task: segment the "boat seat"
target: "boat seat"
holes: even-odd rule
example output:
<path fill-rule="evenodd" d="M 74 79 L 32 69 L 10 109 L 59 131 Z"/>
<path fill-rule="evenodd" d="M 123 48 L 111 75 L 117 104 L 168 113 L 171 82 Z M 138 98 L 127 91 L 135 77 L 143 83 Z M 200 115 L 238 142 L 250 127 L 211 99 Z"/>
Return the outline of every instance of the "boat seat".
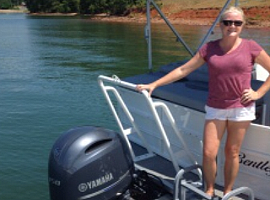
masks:
<path fill-rule="evenodd" d="M 152 97 L 164 100 L 180 105 L 202 112 L 205 112 L 204 107 L 207 99 L 208 93 L 208 83 L 205 81 L 190 80 L 189 78 L 186 78 L 164 86 L 159 87 L 153 91 Z M 256 107 L 258 118 L 253 122 L 259 124 L 266 120 L 266 124 L 269 124 L 269 109 L 270 105 L 269 104 L 270 101 L 268 100 L 270 95 L 266 95 L 265 97 L 260 99 L 256 101 Z M 158 72 L 143 74 L 126 78 L 123 80 L 129 82 L 136 84 L 145 84 L 150 83 L 158 79 L 167 73 L 163 71 L 158 71 Z M 263 81 L 252 80 L 252 88 L 255 90 L 259 88 Z M 262 114 L 262 108 L 266 106 L 266 115 Z M 262 117 L 267 118 L 262 120 Z M 196 74 L 193 76 L 197 76 Z"/>
<path fill-rule="evenodd" d="M 188 80 L 193 81 L 197 81 L 204 82 L 208 83 L 209 78 L 208 69 L 207 63 L 204 64 L 196 70 L 188 75 L 186 78 Z M 182 60 L 184 61 L 179 61 L 171 63 L 167 65 L 161 66 L 159 70 L 161 72 L 166 74 L 177 68 L 182 65 L 186 63 L 189 60 Z"/>
<path fill-rule="evenodd" d="M 206 82 L 198 81 L 190 81 L 186 78 L 164 86 L 159 87 L 153 91 L 152 97 L 165 100 L 177 104 L 197 110 L 204 113 L 204 108 L 205 104 L 208 94 L 208 87 Z M 123 80 L 129 82 L 136 84 L 146 84 L 154 81 L 165 75 L 165 73 L 159 72 L 144 74 L 126 78 Z"/>

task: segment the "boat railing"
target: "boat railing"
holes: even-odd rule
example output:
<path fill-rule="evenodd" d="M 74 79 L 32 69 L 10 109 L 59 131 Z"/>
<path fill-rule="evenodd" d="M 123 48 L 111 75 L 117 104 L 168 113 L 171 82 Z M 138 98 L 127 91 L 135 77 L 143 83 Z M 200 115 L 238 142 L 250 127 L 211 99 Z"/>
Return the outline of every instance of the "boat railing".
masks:
<path fill-rule="evenodd" d="M 241 187 L 239 188 L 238 188 L 226 194 L 222 199 L 223 200 L 230 200 L 231 198 L 241 194 L 243 194 L 247 195 L 248 199 L 249 200 L 254 200 L 255 198 L 254 193 L 252 189 L 248 187 Z"/>
<path fill-rule="evenodd" d="M 194 165 L 180 170 L 175 177 L 174 197 L 174 200 L 186 200 L 187 197 L 186 194 L 189 191 L 191 191 L 204 198 L 204 199 L 208 199 L 210 200 L 214 199 L 229 200 L 233 198 L 231 197 L 236 197 L 242 194 L 244 194 L 247 196 L 248 200 L 254 200 L 254 193 L 252 189 L 248 187 L 240 187 L 233 190 L 225 195 L 221 198 L 214 198 L 207 194 L 202 190 L 198 189 L 200 188 L 204 188 L 204 182 L 193 182 L 191 183 L 185 180 L 184 175 L 191 172 L 193 170 L 199 168 L 203 168 L 199 165 Z M 203 184 L 201 185 L 194 185 L 196 184 Z"/>
<path fill-rule="evenodd" d="M 192 51 L 192 50 L 180 35 L 161 10 L 154 0 L 147 0 L 146 5 L 147 22 L 145 28 L 145 36 L 148 46 L 148 67 L 149 71 L 152 71 L 153 66 L 152 65 L 152 46 L 151 27 L 151 6 L 156 9 L 156 10 L 161 17 L 176 37 L 176 41 L 181 43 L 189 53 L 192 57 L 196 52 Z M 203 39 L 201 43 L 198 47 L 196 51 L 208 40 L 213 31 L 213 30 L 219 21 L 221 16 L 224 11 L 229 5 L 233 0 L 227 0 L 224 5 L 216 19 Z M 238 6 L 239 2 L 239 0 L 234 0 L 235 2 L 235 6 Z"/>
<path fill-rule="evenodd" d="M 137 161 L 137 159 L 128 138 L 128 134 L 130 134 L 134 132 L 137 133 L 143 144 L 149 153 L 147 157 L 152 156 L 153 152 L 147 142 L 137 125 L 131 113 L 122 98 L 118 91 L 116 86 L 124 87 L 131 90 L 136 91 L 136 85 L 134 84 L 123 81 L 115 77 L 113 78 L 101 75 L 98 77 L 98 81 L 103 93 L 110 108 L 114 116 L 122 134 L 124 138 L 127 143 L 134 160 Z M 173 151 L 165 129 L 161 119 L 157 110 L 158 108 L 162 110 L 167 118 L 175 134 L 181 143 L 185 152 L 187 156 L 194 165 L 197 165 L 198 163 L 189 149 L 184 139 L 175 122 L 174 118 L 166 104 L 160 101 L 153 101 L 149 94 L 146 90 L 141 91 L 142 98 L 147 104 L 157 126 L 163 140 L 166 148 L 169 154 L 170 159 L 177 174 L 180 169 L 177 161 Z M 109 92 L 113 93 L 116 98 L 118 102 L 118 106 L 121 106 L 130 123 L 132 127 L 127 128 L 125 129 L 118 114 Z M 202 177 L 202 173 L 200 169 L 197 169 L 198 173 L 200 177 Z"/>

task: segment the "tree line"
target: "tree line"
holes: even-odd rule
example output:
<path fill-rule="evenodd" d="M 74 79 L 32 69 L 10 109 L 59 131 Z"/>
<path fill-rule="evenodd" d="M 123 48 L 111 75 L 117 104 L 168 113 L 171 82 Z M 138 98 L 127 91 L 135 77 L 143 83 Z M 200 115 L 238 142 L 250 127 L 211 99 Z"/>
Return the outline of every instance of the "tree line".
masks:
<path fill-rule="evenodd" d="M 115 15 L 119 15 L 127 13 L 130 9 L 140 9 L 145 6 L 146 0 L 23 0 L 0 0 L 0 9 L 10 9 L 22 4 L 25 4 L 30 13 L 71 13 L 88 14 L 92 14 L 105 13 Z"/>
<path fill-rule="evenodd" d="M 13 8 L 22 4 L 23 0 L 0 0 L 0 9 L 9 9 Z"/>

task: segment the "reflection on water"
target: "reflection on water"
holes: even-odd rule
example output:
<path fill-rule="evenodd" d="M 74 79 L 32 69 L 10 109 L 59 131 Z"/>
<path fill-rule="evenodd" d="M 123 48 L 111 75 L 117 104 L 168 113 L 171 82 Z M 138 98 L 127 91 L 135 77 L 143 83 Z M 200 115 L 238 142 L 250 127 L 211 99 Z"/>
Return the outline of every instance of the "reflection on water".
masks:
<path fill-rule="evenodd" d="M 112 118 L 104 99 L 97 84 L 97 76 L 101 74 L 106 75 L 114 74 L 121 77 L 147 72 L 147 47 L 144 38 L 144 24 L 94 22 L 88 19 L 74 18 L 52 18 L 30 17 L 23 14 L 0 14 L 0 83 L 0 150 L 0 199 L 33 200 L 48 200 L 47 169 L 48 155 L 51 147 L 57 137 L 63 132 L 73 127 L 83 125 L 95 125 L 116 129 L 115 122 Z M 189 57 L 182 46 L 175 42 L 176 38 L 164 25 L 156 24 L 153 26 L 153 65 L 155 69 L 164 64 Z M 175 26 L 187 43 L 195 52 L 197 45 L 201 42 L 202 36 L 208 31 L 208 27 L 192 26 Z M 248 29 L 243 33 L 244 37 L 252 38 L 258 42 L 270 53 L 269 40 L 269 30 Z M 219 27 L 211 39 L 219 38 Z"/>

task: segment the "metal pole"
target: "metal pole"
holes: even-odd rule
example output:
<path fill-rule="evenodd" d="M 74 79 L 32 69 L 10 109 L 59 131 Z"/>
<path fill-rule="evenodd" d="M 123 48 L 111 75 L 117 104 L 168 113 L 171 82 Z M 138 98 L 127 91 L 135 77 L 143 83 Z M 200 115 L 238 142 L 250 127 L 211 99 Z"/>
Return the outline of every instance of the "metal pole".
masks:
<path fill-rule="evenodd" d="M 152 47 L 151 30 L 151 16 L 150 9 L 151 1 L 153 0 L 147 0 L 146 5 L 147 13 L 146 11 L 147 15 L 147 23 L 145 27 L 145 36 L 148 46 L 148 68 L 151 73 L 152 69 Z"/>
<path fill-rule="evenodd" d="M 194 53 L 185 42 L 179 34 L 172 25 L 160 9 L 154 1 L 152 0 L 152 3 L 155 8 L 160 15 L 167 25 L 171 30 L 177 38 L 177 42 L 181 42 L 186 49 L 190 54 L 192 57 L 194 54 Z"/>
<path fill-rule="evenodd" d="M 199 46 L 197 50 L 198 51 L 203 45 L 206 41 L 213 31 L 213 30 L 218 22 L 219 22 L 220 18 L 222 14 L 229 4 L 230 4 L 231 0 L 228 0 L 222 9 L 218 16 L 213 24 L 204 38 L 202 42 Z"/>

